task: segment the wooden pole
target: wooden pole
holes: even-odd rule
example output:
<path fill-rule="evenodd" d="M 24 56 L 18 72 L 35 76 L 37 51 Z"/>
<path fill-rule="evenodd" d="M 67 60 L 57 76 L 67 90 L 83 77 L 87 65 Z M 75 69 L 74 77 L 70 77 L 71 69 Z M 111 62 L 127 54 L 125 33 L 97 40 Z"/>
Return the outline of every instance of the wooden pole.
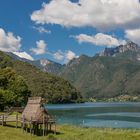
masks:
<path fill-rule="evenodd" d="M 54 134 L 56 134 L 56 123 L 54 123 L 54 128 L 55 126 L 54 130 Z"/>
<path fill-rule="evenodd" d="M 18 114 L 16 114 L 16 128 L 18 128 Z"/>
<path fill-rule="evenodd" d="M 32 128 L 33 126 L 33 135 L 35 135 L 35 125 L 34 122 Z"/>
<path fill-rule="evenodd" d="M 44 128 L 45 122 L 45 118 L 43 113 L 43 137 L 45 134 L 45 126 Z"/>
<path fill-rule="evenodd" d="M 48 135 L 48 122 L 47 120 L 46 128 L 46 132 Z"/>
<path fill-rule="evenodd" d="M 51 130 L 51 121 L 50 123 L 50 132 Z"/>
<path fill-rule="evenodd" d="M 4 126 L 4 113 L 2 116 L 2 126 Z"/>
<path fill-rule="evenodd" d="M 32 136 L 32 118 L 31 116 L 30 125 L 30 132 Z"/>
<path fill-rule="evenodd" d="M 56 134 L 56 115 L 54 118 L 54 125 L 55 129 L 54 127 L 55 131 L 54 129 L 54 134 Z"/>
<path fill-rule="evenodd" d="M 40 128 L 39 134 L 42 135 L 43 131 L 42 133 L 43 129 L 42 124 L 39 124 L 39 128 Z"/>
<path fill-rule="evenodd" d="M 25 130 L 27 134 L 28 131 L 28 121 L 25 125 Z"/>
<path fill-rule="evenodd" d="M 25 115 L 23 115 L 22 122 L 22 126 L 23 132 L 24 134 L 25 122 Z"/>

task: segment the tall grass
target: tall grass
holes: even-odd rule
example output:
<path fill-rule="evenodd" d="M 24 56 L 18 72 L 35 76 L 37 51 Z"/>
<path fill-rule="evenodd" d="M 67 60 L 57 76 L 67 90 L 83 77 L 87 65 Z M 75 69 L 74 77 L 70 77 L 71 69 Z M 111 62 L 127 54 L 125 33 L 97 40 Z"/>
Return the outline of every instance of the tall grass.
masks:
<path fill-rule="evenodd" d="M 23 133 L 22 129 L 12 127 L 0 126 L 0 140 L 140 140 L 140 130 L 134 130 L 128 129 L 130 130 L 124 129 L 120 129 L 98 128 L 83 128 L 74 126 L 64 125 L 61 125 L 57 126 L 57 135 L 52 134 L 48 134 L 48 136 L 32 136 L 28 133 Z"/>

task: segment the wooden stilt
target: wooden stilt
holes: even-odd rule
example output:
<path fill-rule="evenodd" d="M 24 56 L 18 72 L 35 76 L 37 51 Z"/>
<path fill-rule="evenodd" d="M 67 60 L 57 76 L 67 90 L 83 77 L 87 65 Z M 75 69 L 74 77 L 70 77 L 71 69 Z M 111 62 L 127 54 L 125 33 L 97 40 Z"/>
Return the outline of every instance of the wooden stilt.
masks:
<path fill-rule="evenodd" d="M 47 135 L 47 121 L 45 124 L 45 135 Z"/>
<path fill-rule="evenodd" d="M 50 124 L 50 132 L 51 130 L 51 122 Z"/>
<path fill-rule="evenodd" d="M 33 122 L 33 135 L 35 135 L 35 124 Z"/>
<path fill-rule="evenodd" d="M 37 133 L 36 126 L 35 122 L 33 125 L 34 135 L 38 134 Z"/>
<path fill-rule="evenodd" d="M 43 127 L 43 137 L 45 134 L 45 118 L 43 113 L 43 125 L 42 123 Z"/>
<path fill-rule="evenodd" d="M 35 128 L 36 130 L 36 131 L 37 136 L 40 132 L 39 131 L 39 124 L 36 124 Z"/>
<path fill-rule="evenodd" d="M 54 118 L 54 134 L 56 134 L 56 115 Z"/>
<path fill-rule="evenodd" d="M 54 128 L 55 126 L 54 130 L 54 134 L 56 134 L 56 123 L 54 123 Z"/>
<path fill-rule="evenodd" d="M 30 132 L 32 136 L 32 118 L 31 116 L 30 125 Z"/>
<path fill-rule="evenodd" d="M 46 132 L 48 135 L 48 123 L 47 121 L 46 128 Z"/>
<path fill-rule="evenodd" d="M 25 124 L 25 115 L 23 115 L 22 122 L 22 126 L 23 132 L 24 134 Z"/>
<path fill-rule="evenodd" d="M 42 129 L 41 125 L 39 123 L 39 132 L 40 136 L 42 132 L 41 128 Z"/>
<path fill-rule="evenodd" d="M 25 126 L 26 134 L 28 131 L 28 124 L 26 122 Z"/>

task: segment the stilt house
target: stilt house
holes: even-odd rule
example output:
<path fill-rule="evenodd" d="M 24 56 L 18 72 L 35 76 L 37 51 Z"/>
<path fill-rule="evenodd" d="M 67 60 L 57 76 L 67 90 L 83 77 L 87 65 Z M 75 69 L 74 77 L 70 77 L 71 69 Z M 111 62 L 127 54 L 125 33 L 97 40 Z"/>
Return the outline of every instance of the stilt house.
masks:
<path fill-rule="evenodd" d="M 44 133 L 48 131 L 48 125 L 50 129 L 51 132 L 51 127 L 53 123 L 55 127 L 55 132 L 56 130 L 55 120 L 51 117 L 50 116 L 48 113 L 48 112 L 45 108 L 43 102 L 44 104 L 44 100 L 40 97 L 30 97 L 28 100 L 28 102 L 22 114 L 22 120 L 23 128 L 24 130 L 26 126 L 27 128 L 29 124 L 29 126 L 32 134 L 32 129 L 34 134 L 35 130 L 33 129 L 39 130 L 39 128 L 43 128 L 43 131 Z"/>

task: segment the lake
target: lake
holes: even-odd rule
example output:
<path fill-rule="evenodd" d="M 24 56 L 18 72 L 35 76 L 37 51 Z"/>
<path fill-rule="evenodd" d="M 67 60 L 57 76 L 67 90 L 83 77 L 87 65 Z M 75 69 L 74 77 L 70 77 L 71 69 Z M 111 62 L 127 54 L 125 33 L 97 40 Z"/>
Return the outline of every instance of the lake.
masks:
<path fill-rule="evenodd" d="M 57 120 L 57 123 L 62 124 L 71 124 L 86 127 L 100 127 L 119 128 L 140 128 L 140 102 L 135 103 L 127 102 L 124 103 L 90 103 L 74 104 L 50 105 L 46 105 L 46 107 L 51 115 L 52 115 L 56 116 Z"/>

